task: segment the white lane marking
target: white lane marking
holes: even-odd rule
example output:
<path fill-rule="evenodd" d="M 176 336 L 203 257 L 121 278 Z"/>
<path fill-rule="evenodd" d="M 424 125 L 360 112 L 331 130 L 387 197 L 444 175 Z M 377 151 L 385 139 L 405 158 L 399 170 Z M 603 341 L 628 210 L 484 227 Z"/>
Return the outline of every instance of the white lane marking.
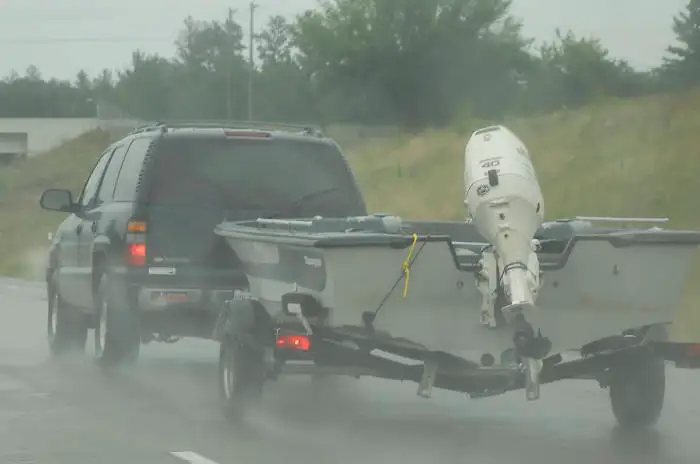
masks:
<path fill-rule="evenodd" d="M 191 451 L 181 451 L 179 452 L 171 452 L 170 454 L 178 458 L 191 464 L 218 464 L 218 463 L 196 453 Z"/>
<path fill-rule="evenodd" d="M 4 287 L 5 293 L 12 293 L 35 294 L 40 292 L 43 293 L 45 289 L 39 285 L 25 285 L 5 284 Z M 0 289 L 3 289 L 3 287 L 0 283 Z"/>

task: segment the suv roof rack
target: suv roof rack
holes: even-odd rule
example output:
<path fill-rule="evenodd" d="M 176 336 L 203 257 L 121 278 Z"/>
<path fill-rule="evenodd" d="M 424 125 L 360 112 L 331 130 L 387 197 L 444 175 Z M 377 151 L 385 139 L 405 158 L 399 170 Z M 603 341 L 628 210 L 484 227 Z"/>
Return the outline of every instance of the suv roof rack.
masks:
<path fill-rule="evenodd" d="M 218 120 L 190 121 L 174 120 L 176 121 L 160 121 L 147 123 L 132 130 L 129 135 L 140 133 L 155 131 L 165 132 L 169 129 L 211 128 L 238 129 L 277 130 L 287 131 L 321 138 L 325 136 L 320 126 L 312 124 L 301 124 L 253 121 Z"/>

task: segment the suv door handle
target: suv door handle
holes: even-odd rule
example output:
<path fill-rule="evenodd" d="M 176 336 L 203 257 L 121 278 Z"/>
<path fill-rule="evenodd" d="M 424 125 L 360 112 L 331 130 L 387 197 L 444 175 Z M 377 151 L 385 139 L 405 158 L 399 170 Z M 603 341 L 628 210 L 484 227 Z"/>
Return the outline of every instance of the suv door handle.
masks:
<path fill-rule="evenodd" d="M 83 228 L 83 224 L 82 223 L 77 225 L 75 230 L 78 235 L 80 235 L 82 232 Z"/>

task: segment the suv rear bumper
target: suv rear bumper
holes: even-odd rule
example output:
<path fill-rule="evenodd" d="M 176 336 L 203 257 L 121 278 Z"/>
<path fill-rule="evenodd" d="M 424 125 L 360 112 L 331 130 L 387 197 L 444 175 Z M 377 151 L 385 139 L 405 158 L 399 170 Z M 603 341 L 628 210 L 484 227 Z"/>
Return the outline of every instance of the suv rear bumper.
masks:
<path fill-rule="evenodd" d="M 162 311 L 170 309 L 180 309 L 184 307 L 193 309 L 208 310 L 220 310 L 227 300 L 231 300 L 235 291 L 229 288 L 225 289 L 178 288 L 152 287 L 139 287 L 136 292 L 136 303 L 139 310 L 145 312 L 151 312 Z"/>

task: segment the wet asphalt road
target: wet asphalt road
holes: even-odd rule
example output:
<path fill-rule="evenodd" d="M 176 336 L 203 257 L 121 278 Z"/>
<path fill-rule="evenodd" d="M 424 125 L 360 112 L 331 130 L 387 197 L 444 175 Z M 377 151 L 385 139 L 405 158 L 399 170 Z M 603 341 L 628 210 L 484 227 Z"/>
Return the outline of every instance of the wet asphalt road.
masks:
<path fill-rule="evenodd" d="M 700 463 L 700 372 L 669 370 L 667 403 L 661 420 L 654 431 L 631 434 L 616 430 L 606 393 L 590 382 L 576 381 L 545 386 L 540 402 L 526 403 L 520 391 L 496 398 L 469 401 L 460 395 L 440 391 L 431 401 L 415 397 L 415 385 L 373 380 L 333 379 L 327 384 L 312 384 L 309 378 L 285 378 L 267 388 L 261 410 L 244 426 L 228 426 L 217 410 L 215 377 L 217 345 L 190 339 L 174 345 L 147 345 L 137 368 L 108 375 L 100 373 L 87 356 L 57 363 L 49 360 L 45 342 L 45 303 L 40 285 L 2 280 L 0 286 L 0 463 L 112 464 L 163 463 L 231 464 L 400 463 L 539 464 Z"/>

